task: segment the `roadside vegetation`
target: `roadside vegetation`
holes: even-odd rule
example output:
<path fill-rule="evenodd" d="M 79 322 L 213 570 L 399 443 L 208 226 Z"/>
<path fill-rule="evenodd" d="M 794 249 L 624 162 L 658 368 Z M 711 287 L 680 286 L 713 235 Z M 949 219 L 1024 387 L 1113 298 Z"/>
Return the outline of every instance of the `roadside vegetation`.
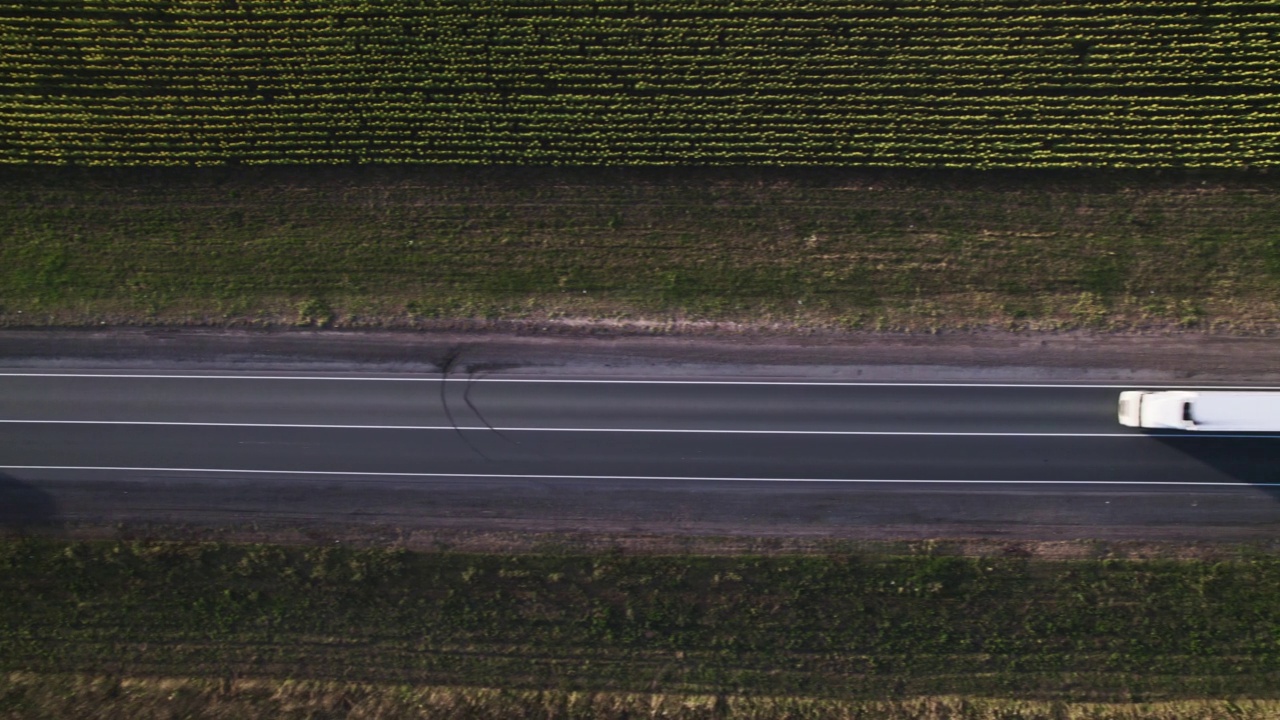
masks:
<path fill-rule="evenodd" d="M 1252 2 L 1040 0 L 996 7 L 982 0 L 747 0 L 401 2 L 379 8 L 353 0 L 110 0 L 69 5 L 61 0 L 0 0 L 0 28 L 7 40 L 0 89 L 0 326 L 158 324 L 680 331 L 697 329 L 937 331 L 983 328 L 1273 332 L 1280 328 L 1276 184 L 1278 47 L 1275 10 Z"/>
<path fill-rule="evenodd" d="M 897 331 L 1111 329 L 1261 333 L 1279 329 L 1280 205 L 1271 175 L 758 170 L 312 168 L 304 169 L 9 170 L 0 175 L 0 322 L 8 326 L 139 324 L 368 327 L 620 328 L 653 333 L 702 327 Z"/>
<path fill-rule="evenodd" d="M 302 713 L 308 707 L 332 713 L 360 708 L 363 717 L 444 716 L 611 717 L 663 707 L 668 717 L 847 717 L 857 708 L 885 717 L 1128 717 L 1137 704 L 1149 705 L 1153 717 L 1211 717 L 1229 699 L 1251 698 L 1253 718 L 1274 710 L 1279 685 L 1280 559 L 1259 551 L 1212 559 L 1049 559 L 1009 554 L 965 557 L 924 550 L 914 555 L 831 553 L 823 555 L 645 555 L 563 552 L 502 554 L 140 541 L 64 541 L 28 538 L 0 542 L 0 715 L 53 717 L 92 702 L 104 717 L 124 717 L 140 708 L 187 707 L 209 698 L 229 716 L 326 717 Z M 999 714 L 1016 705 L 1024 715 Z"/>

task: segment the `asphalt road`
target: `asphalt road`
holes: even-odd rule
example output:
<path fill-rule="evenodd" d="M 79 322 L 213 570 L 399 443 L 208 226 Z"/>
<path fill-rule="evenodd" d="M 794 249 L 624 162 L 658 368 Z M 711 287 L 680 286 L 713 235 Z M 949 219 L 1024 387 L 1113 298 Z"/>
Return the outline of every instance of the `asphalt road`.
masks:
<path fill-rule="evenodd" d="M 910 534 L 987 534 L 1142 537 L 1146 534 L 1263 536 L 1280 520 L 1280 437 L 1148 434 L 1121 427 L 1114 416 L 1119 386 L 984 384 L 888 384 L 478 378 L 244 375 L 198 376 L 31 373 L 0 374 L 0 523 L 16 526 L 44 520 L 183 522 L 311 521 L 538 529 L 685 530 L 705 532 L 843 532 L 890 528 Z"/>

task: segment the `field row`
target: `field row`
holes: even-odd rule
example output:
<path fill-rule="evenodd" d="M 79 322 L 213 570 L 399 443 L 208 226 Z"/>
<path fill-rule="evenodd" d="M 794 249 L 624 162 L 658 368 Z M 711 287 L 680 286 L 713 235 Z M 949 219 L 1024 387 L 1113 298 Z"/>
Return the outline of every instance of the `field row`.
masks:
<path fill-rule="evenodd" d="M 438 683 L 650 692 L 658 686 L 707 693 L 746 689 L 761 696 L 796 695 L 855 698 L 964 694 L 1092 700 L 1269 693 L 1280 662 L 1274 635 L 1280 567 L 1272 556 L 1236 561 L 1039 560 L 926 556 L 879 559 L 848 554 L 765 557 L 426 554 L 394 550 L 139 542 L 79 543 L 34 540 L 0 543 L 0 618 L 11 631 L 0 635 L 0 670 L 53 673 L 110 667 L 115 674 L 167 676 L 333 678 L 417 686 Z"/>
<path fill-rule="evenodd" d="M 601 69 L 581 62 L 567 62 L 553 70 L 541 71 L 519 68 L 495 74 L 480 65 L 459 66 L 454 72 L 425 75 L 403 66 L 356 68 L 317 61 L 317 66 L 306 70 L 292 66 L 265 67 L 251 64 L 227 64 L 219 75 L 194 76 L 178 67 L 153 74 L 145 84 L 128 80 L 122 74 L 139 70 L 143 63 L 123 63 L 111 69 L 83 69 L 75 72 L 75 82 L 85 86 L 74 93 L 52 93 L 56 85 L 47 69 L 36 65 L 6 67 L 0 90 L 7 95 L 102 97 L 150 96 L 160 91 L 196 95 L 222 94 L 215 88 L 223 87 L 256 94 L 296 92 L 319 95 L 331 92 L 351 92 L 368 95 L 371 90 L 457 93 L 480 90 L 501 92 L 651 95 L 676 94 L 720 94 L 873 92 L 882 97 L 962 94 L 972 97 L 997 97 L 1017 91 L 1028 95 L 1141 97 L 1179 93 L 1192 95 L 1259 92 L 1256 82 L 1273 77 L 1272 67 L 1259 63 L 1237 64 L 1230 73 L 1211 77 L 1192 77 L 1169 70 L 1141 69 L 1117 79 L 1103 72 L 1082 72 L 1050 82 L 1038 68 L 1011 64 L 1000 69 L 975 64 L 956 68 L 944 88 L 930 71 L 908 70 L 891 77 L 863 76 L 856 65 L 840 65 L 819 69 L 783 64 L 725 65 L 717 77 L 706 77 L 706 68 L 690 59 L 677 59 L 661 69 L 639 68 L 601 78 Z M 991 82 L 994 73 L 1005 80 L 997 86 Z"/>
<path fill-rule="evenodd" d="M 0 1 L 0 33 L 9 49 L 0 60 L 0 164 L 64 163 L 114 164 L 335 161 L 431 162 L 924 164 L 993 167 L 1107 166 L 1262 166 L 1279 164 L 1280 9 L 1267 2 L 1074 2 L 1062 0 L 1001 4 L 972 0 L 746 0 L 520 1 L 405 0 L 377 5 L 348 0 L 317 4 L 298 1 L 97 0 L 69 6 L 56 0 Z M 260 151 L 251 156 L 227 151 L 247 136 Z"/>

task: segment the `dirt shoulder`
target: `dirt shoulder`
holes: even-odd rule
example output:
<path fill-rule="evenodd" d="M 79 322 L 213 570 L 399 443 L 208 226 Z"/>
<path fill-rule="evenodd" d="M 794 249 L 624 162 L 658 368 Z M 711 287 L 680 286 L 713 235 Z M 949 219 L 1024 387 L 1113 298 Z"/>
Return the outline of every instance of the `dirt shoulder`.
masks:
<path fill-rule="evenodd" d="M 0 330 L 0 364 L 12 368 L 41 368 L 287 370 L 350 372 L 437 372 L 446 365 L 454 372 L 482 374 L 737 377 L 886 381 L 973 380 L 1040 381 L 1262 383 L 1280 381 L 1280 338 L 1238 337 L 1189 332 L 1154 335 L 1071 332 L 985 332 L 926 334 L 840 333 L 792 335 L 739 328 L 704 327 L 658 336 L 615 328 L 563 325 L 483 331 L 378 332 L 297 330 L 231 330 L 107 328 L 96 330 Z"/>

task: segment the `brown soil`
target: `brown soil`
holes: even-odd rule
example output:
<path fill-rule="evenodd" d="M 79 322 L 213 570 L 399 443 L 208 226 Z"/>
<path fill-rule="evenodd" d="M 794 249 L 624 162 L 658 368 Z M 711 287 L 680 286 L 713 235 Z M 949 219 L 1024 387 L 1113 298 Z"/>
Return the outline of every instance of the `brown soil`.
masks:
<path fill-rule="evenodd" d="M 618 327 L 563 324 L 545 327 L 518 326 L 471 331 L 396 332 L 105 328 L 98 330 L 0 330 L 0 364 L 11 367 L 222 367 L 226 369 L 323 367 L 334 371 L 435 372 L 451 357 L 453 372 L 499 374 L 643 375 L 740 377 L 757 376 L 859 380 L 1035 380 L 1146 382 L 1184 380 L 1203 382 L 1270 382 L 1280 379 L 1280 338 L 1227 336 L 1187 331 L 1152 334 L 1085 332 L 971 332 L 908 334 L 862 332 L 791 334 L 756 328 L 696 327 L 654 334 Z"/>

